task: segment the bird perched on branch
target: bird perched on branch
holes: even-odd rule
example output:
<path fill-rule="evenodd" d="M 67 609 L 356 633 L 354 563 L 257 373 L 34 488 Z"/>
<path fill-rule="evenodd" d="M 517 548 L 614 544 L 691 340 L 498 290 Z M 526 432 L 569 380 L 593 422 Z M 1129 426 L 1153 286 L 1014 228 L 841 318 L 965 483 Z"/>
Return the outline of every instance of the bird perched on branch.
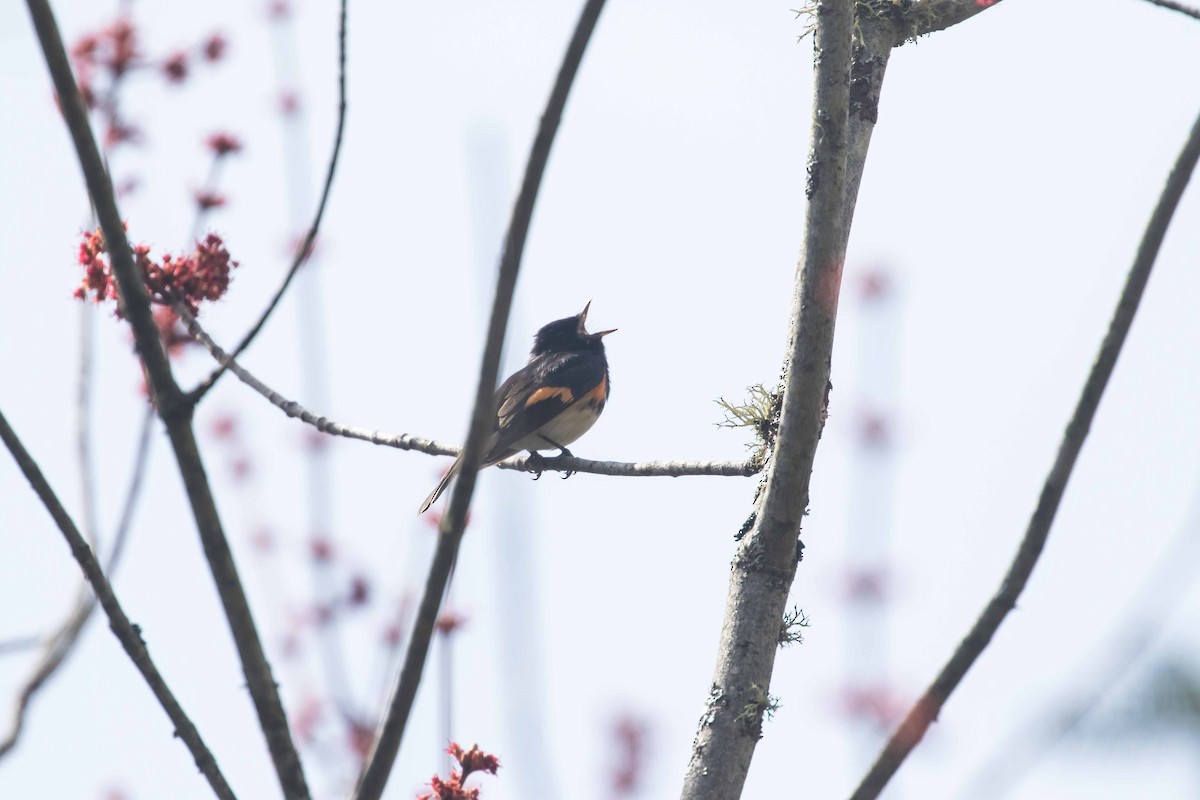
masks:
<path fill-rule="evenodd" d="M 528 363 L 505 381 L 495 393 L 496 422 L 494 431 L 487 443 L 481 468 L 491 466 L 526 449 L 535 457 L 539 450 L 558 449 L 560 456 L 572 456 L 566 446 L 574 442 L 592 427 L 605 407 L 610 390 L 609 370 L 602 338 L 617 329 L 588 333 L 585 324 L 591 301 L 579 314 L 549 323 L 537 332 Z M 424 513 L 440 496 L 461 467 L 461 454 L 419 509 L 418 514 Z"/>

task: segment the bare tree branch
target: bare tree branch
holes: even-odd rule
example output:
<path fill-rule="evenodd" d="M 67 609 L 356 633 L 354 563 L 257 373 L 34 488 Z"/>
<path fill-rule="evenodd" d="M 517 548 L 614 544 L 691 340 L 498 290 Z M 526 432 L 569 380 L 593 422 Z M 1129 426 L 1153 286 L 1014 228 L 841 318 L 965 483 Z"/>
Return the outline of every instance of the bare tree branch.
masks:
<path fill-rule="evenodd" d="M 0 412 L 0 437 L 63 534 L 75 558 L 83 570 L 94 592 L 110 621 L 110 627 L 154 694 L 175 727 L 175 733 L 187 746 L 199 770 L 205 776 L 216 795 L 223 800 L 235 800 L 235 796 L 225 780 L 212 754 L 158 671 L 149 654 L 138 627 L 131 622 L 120 605 L 93 552 L 48 484 L 36 463 L 24 447 L 4 416 Z"/>
<path fill-rule="evenodd" d="M 1154 5 L 1181 13 L 1196 19 L 1200 19 L 1200 9 L 1195 8 L 1173 0 L 1145 0 Z"/>
<path fill-rule="evenodd" d="M 353 795 L 353 800 L 377 800 L 382 794 L 399 749 L 424 668 L 437 614 L 460 546 L 479 464 L 484 454 L 485 441 L 495 423 L 494 393 L 497 385 L 500 357 L 518 272 L 541 181 L 573 81 L 604 4 L 604 0 L 587 0 L 567 49 L 531 149 L 520 193 L 514 206 L 503 251 L 471 421 L 463 452 L 462 468 L 440 524 L 440 534 L 393 694 Z"/>
<path fill-rule="evenodd" d="M 166 427 L 213 577 L 239 654 L 246 681 L 281 785 L 288 800 L 308 800 L 310 794 L 273 675 L 262 646 L 213 498 L 192 428 L 192 405 L 187 403 L 173 375 L 150 310 L 149 299 L 124 231 L 110 178 L 104 166 L 48 0 L 26 0 L 107 246 L 118 290 L 119 304 L 132 327 L 137 350 L 147 374 L 151 397 Z"/>
<path fill-rule="evenodd" d="M 31 637 L 31 647 L 42 646 L 42 655 L 18 690 L 8 733 L 0 743 L 0 761 L 13 750 L 23 731 L 25 721 L 32 699 L 73 653 L 82 631 L 96 607 L 96 599 L 85 578 L 75 603 L 63 622 L 47 637 Z M 127 490 L 121 516 L 114 534 L 112 548 L 104 569 L 105 573 L 111 575 L 118 564 L 132 521 L 144 475 L 149 452 L 150 433 L 154 416 L 148 409 L 143 421 L 129 486 Z"/>
<path fill-rule="evenodd" d="M 256 322 L 235 348 L 231 357 L 235 359 L 250 346 L 277 306 L 299 270 L 311 255 L 330 195 L 343 141 L 347 109 L 347 88 L 346 72 L 347 0 L 341 0 L 339 26 L 339 68 L 338 79 L 339 95 L 338 118 L 333 147 L 320 200 L 311 226 L 294 256 L 293 261 L 282 283 Z M 224 373 L 226 365 L 222 364 L 186 396 L 186 401 L 194 406 L 211 389 Z"/>
<path fill-rule="evenodd" d="M 982 12 L 999 4 L 1000 0 L 924 0 L 915 3 L 902 12 L 906 23 L 901 38 L 893 43 L 900 46 L 905 40 L 912 40 L 918 37 L 942 30 L 962 22 Z"/>
<path fill-rule="evenodd" d="M 1014 608 L 1040 556 L 1069 479 L 1133 321 L 1166 231 L 1200 156 L 1200 121 L 1198 117 L 1168 179 L 1143 237 L 1109 327 L 1084 387 L 1017 553 L 996 594 L 930 686 L 910 710 L 852 796 L 852 800 L 876 798 L 914 747 L 919 743 L 952 692 L 984 650 L 1008 613 Z"/>
<path fill-rule="evenodd" d="M 1048 706 L 1040 706 L 1035 717 L 1013 731 L 977 770 L 969 784 L 958 793 L 959 800 L 983 800 L 1007 796 L 1033 768 L 1084 721 L 1105 697 L 1110 696 L 1163 633 L 1179 609 L 1187 607 L 1186 598 L 1200 577 L 1200 487 L 1196 487 L 1190 512 L 1122 612 L 1120 624 L 1107 625 L 1106 641 L 1082 659 L 1072 675 L 1062 682 L 1062 688 Z"/>
<path fill-rule="evenodd" d="M 739 544 L 733 563 L 714 677 L 694 743 L 682 790 L 683 800 L 725 800 L 740 796 L 770 699 L 768 693 L 787 598 L 796 570 L 800 524 L 808 504 L 810 478 L 827 394 L 833 335 L 849 221 L 845 206 L 851 89 L 852 36 L 855 25 L 854 0 L 820 0 L 816 5 L 814 103 L 809 160 L 804 250 L 796 277 L 779 428 L 752 525 Z"/>
<path fill-rule="evenodd" d="M 918 36 L 962 21 L 984 9 L 987 4 L 934 0 L 906 5 L 879 0 L 822 0 L 814 5 L 816 73 L 804 247 L 796 278 L 792 323 L 784 369 L 783 408 L 779 430 L 756 505 L 743 530 L 733 564 L 714 680 L 699 725 L 683 787 L 683 800 L 712 800 L 740 796 L 763 719 L 773 702 L 768 693 L 778 636 L 801 545 L 796 537 L 807 509 L 811 472 L 822 425 L 843 259 L 868 149 L 877 118 L 882 83 L 892 48 Z"/>
<path fill-rule="evenodd" d="M 406 434 L 386 434 L 378 431 L 343 424 L 315 414 L 296 402 L 283 397 L 235 361 L 219 347 L 182 304 L 176 304 L 174 308 L 191 336 L 208 350 L 216 360 L 227 367 L 236 377 L 290 417 L 296 418 L 324 433 L 404 450 L 411 450 L 431 455 L 458 455 L 461 449 L 456 446 Z M 749 476 L 761 471 L 761 463 L 754 459 L 742 461 L 652 461 L 635 463 L 591 460 L 572 457 L 544 458 L 532 465 L 528 456 L 518 456 L 497 464 L 499 468 L 531 472 L 547 471 L 575 472 L 624 477 Z"/>

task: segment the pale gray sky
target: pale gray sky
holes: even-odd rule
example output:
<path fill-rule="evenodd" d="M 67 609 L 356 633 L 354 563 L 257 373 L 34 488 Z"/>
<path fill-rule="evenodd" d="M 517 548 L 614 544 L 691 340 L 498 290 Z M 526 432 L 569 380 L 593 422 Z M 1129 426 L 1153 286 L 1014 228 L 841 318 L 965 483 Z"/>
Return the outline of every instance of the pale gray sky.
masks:
<path fill-rule="evenodd" d="M 900 374 L 889 647 L 896 691 L 911 698 L 931 679 L 996 586 L 1020 537 L 1155 200 L 1200 104 L 1200 23 L 1135 0 L 1012 1 L 893 54 L 854 226 L 834 359 L 831 415 L 819 454 L 794 599 L 813 619 L 804 644 L 781 652 L 772 689 L 783 706 L 765 728 L 744 796 L 845 797 L 864 769 L 839 707 L 845 671 L 844 534 L 850 505 L 872 501 L 847 479 L 855 424 L 853 363 L 863 323 L 853 290 L 863 271 L 886 263 L 900 284 Z M 787 3 L 612 2 L 601 17 L 555 145 L 526 251 L 508 358 L 517 364 L 537 326 L 593 302 L 590 320 L 609 328 L 614 394 L 601 422 L 572 450 L 595 459 L 739 458 L 745 434 L 716 428 L 716 399 L 777 378 L 802 224 L 812 51 Z M 454 441 L 463 433 L 481 345 L 481 254 L 494 257 L 512 189 L 577 12 L 577 3 L 351 3 L 348 137 L 321 243 L 320 275 L 330 367 L 327 415 L 345 423 Z M 488 800 L 519 798 L 546 768 L 567 798 L 602 800 L 611 717 L 628 708 L 653 724 L 646 799 L 676 795 L 711 674 L 734 534 L 747 514 L 755 481 L 734 478 L 624 479 L 579 475 L 568 481 L 491 472 L 466 541 L 454 597 L 472 621 L 459 640 L 458 738 L 499 754 L 505 767 L 482 785 Z M 1016 724 L 1061 692 L 1183 520 L 1200 476 L 1199 195 L 1193 186 L 1178 211 L 1135 326 L 1028 593 L 900 776 L 894 797 L 949 797 Z M 261 4 L 134 4 L 152 50 L 163 54 L 219 28 L 232 42 L 228 61 L 173 92 L 153 78 L 132 80 L 127 103 L 147 131 L 147 147 L 118 157 L 115 174 L 138 173 L 144 187 L 123 206 L 134 239 L 179 251 L 191 225 L 190 191 L 204 180 L 203 136 L 227 128 L 247 143 L 222 180 L 232 204 L 212 220 L 242 264 L 228 298 L 202 318 L 219 342 L 234 341 L 280 279 L 288 218 L 270 39 Z M 72 300 L 76 235 L 87 223 L 87 202 L 24 7 L 0 7 L 0 91 L 11 117 L 0 131 L 0 276 L 0 405 L 72 510 L 79 507 L 72 427 L 79 307 Z M 158 434 L 144 503 L 116 584 L 123 601 L 241 797 L 276 797 L 277 789 L 166 444 Z M 149 693 L 101 621 L 59 678 L 39 698 L 19 750 L 0 766 L 0 797 L 98 798 L 115 785 L 137 800 L 210 796 Z M 299 445 L 306 431 L 230 379 L 202 407 L 199 429 L 231 411 L 244 423 L 257 468 L 252 486 L 234 484 L 222 448 L 206 439 L 207 460 L 260 624 L 276 648 L 292 601 L 307 591 Z M 423 575 L 429 527 L 412 516 L 445 460 L 342 441 L 334 445 L 336 535 L 343 553 L 391 585 L 375 587 L 390 602 Z M 8 457 L 0 461 L 0 639 L 44 629 L 69 606 L 78 569 Z M 510 574 L 500 497 L 520 498 L 531 557 L 520 565 L 537 605 L 537 636 L 549 750 L 524 757 L 501 706 L 499 573 Z M 1023 783 L 1013 798 L 1187 797 L 1195 790 L 1195 760 L 1170 743 L 1126 758 L 1068 748 Z M 140 412 L 127 332 L 97 314 L 96 414 L 102 525 L 112 527 Z M 336 106 L 336 4 L 303 2 L 297 17 L 313 189 L 323 175 Z M 244 362 L 282 394 L 300 397 L 295 298 L 289 300 Z M 388 796 L 409 798 L 438 766 L 433 681 L 426 685 Z M 56 2 L 68 41 L 109 18 L 113 3 Z M 1193 591 L 1168 627 L 1169 648 L 1195 655 L 1200 599 Z M 295 710 L 320 675 L 273 650 L 286 701 Z M 376 679 L 368 648 L 377 629 L 363 624 L 345 632 L 360 691 Z M 248 539 L 265 522 L 289 543 L 278 561 L 256 559 Z M 0 658 L 0 709 L 29 662 Z M 200 376 L 209 365 L 193 353 L 181 371 Z M 317 788 L 329 774 L 318 759 L 310 769 Z"/>

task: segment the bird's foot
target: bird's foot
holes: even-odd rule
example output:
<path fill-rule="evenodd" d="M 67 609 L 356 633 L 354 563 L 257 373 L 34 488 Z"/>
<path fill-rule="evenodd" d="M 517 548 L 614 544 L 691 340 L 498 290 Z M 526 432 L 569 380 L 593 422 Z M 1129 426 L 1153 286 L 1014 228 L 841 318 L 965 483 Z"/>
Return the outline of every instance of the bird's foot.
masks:
<path fill-rule="evenodd" d="M 535 451 L 531 451 L 527 459 L 527 467 L 533 474 L 533 480 L 538 480 L 542 475 L 548 466 L 548 459 Z"/>
<path fill-rule="evenodd" d="M 573 454 L 564 447 L 560 447 L 560 454 L 554 457 L 553 462 L 560 463 L 563 458 L 574 458 Z M 561 477 L 564 480 L 575 474 L 575 470 L 563 469 Z"/>

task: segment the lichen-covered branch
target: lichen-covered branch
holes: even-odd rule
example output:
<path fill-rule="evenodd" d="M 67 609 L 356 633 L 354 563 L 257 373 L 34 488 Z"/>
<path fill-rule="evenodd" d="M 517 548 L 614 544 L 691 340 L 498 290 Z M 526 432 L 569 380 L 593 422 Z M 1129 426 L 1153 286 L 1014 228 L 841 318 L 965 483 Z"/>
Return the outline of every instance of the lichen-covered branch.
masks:
<path fill-rule="evenodd" d="M 817 4 L 814 51 L 815 81 L 803 254 L 797 268 L 779 427 L 752 523 L 738 545 L 733 563 L 714 677 L 693 745 L 682 793 L 683 800 L 727 800 L 740 797 L 761 729 L 787 598 L 796 569 L 800 524 L 808 503 L 809 483 L 827 395 L 834 329 L 849 221 L 846 203 L 851 84 L 852 40 L 855 22 L 854 0 L 823 0 Z"/>

